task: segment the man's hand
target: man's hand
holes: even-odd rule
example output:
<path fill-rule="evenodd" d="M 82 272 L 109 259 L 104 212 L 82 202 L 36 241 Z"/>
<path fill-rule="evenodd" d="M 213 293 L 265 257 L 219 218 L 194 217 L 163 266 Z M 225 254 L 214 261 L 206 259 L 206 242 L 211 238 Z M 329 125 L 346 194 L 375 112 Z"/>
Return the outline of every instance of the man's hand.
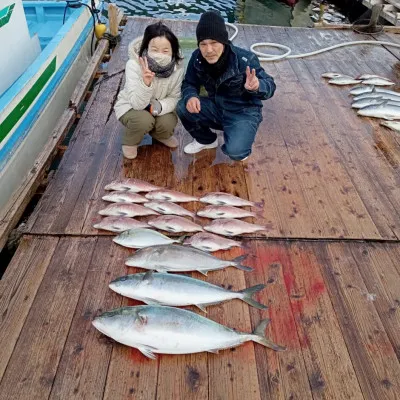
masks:
<path fill-rule="evenodd" d="M 257 91 L 259 87 L 259 81 L 256 75 L 256 72 L 254 68 L 250 73 L 250 68 L 251 67 L 247 66 L 246 71 L 246 76 L 245 89 L 249 90 L 250 91 Z"/>
<path fill-rule="evenodd" d="M 189 99 L 186 105 L 187 110 L 191 113 L 200 113 L 201 110 L 200 99 L 196 97 L 193 97 Z"/>
<path fill-rule="evenodd" d="M 140 57 L 139 60 L 142 72 L 142 78 L 145 84 L 145 85 L 149 87 L 151 84 L 155 75 L 155 73 L 151 71 L 148 67 L 148 64 L 147 59 L 145 56 L 144 58 Z"/>

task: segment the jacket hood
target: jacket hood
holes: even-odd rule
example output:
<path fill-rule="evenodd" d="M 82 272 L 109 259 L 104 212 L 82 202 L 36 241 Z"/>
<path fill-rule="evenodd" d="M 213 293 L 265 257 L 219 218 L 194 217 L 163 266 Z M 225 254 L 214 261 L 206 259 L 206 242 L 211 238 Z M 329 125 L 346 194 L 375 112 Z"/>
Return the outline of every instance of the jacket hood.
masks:
<path fill-rule="evenodd" d="M 144 36 L 140 36 L 132 41 L 129 45 L 128 49 L 128 53 L 129 59 L 135 60 L 138 64 L 139 62 L 139 51 L 142 43 L 143 37 Z M 184 64 L 183 61 L 183 56 L 182 52 L 180 52 L 180 56 L 182 59 L 178 64 L 177 62 L 177 67 L 175 68 L 182 68 Z"/>

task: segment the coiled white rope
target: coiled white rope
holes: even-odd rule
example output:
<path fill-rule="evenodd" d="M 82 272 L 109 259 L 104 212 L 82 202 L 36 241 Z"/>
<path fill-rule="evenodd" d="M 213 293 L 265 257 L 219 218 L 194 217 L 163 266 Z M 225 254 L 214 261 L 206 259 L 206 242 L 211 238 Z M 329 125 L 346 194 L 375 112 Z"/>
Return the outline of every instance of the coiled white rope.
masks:
<path fill-rule="evenodd" d="M 309 57 L 315 55 L 325 52 L 330 51 L 337 48 L 348 46 L 365 44 L 370 45 L 383 45 L 393 47 L 400 48 L 400 44 L 393 43 L 384 41 L 365 40 L 361 41 L 354 41 L 343 43 L 338 44 L 317 50 L 312 52 L 301 54 L 291 55 L 292 50 L 287 46 L 281 44 L 268 42 L 259 42 L 251 45 L 250 50 L 258 56 L 260 61 L 274 61 L 286 59 L 293 59 Z M 286 52 L 280 55 L 270 54 L 263 52 L 255 50 L 256 47 L 271 47 L 283 50 Z M 232 42 L 238 34 L 238 30 L 236 26 L 230 23 L 225 24 L 235 30 L 230 39 Z"/>

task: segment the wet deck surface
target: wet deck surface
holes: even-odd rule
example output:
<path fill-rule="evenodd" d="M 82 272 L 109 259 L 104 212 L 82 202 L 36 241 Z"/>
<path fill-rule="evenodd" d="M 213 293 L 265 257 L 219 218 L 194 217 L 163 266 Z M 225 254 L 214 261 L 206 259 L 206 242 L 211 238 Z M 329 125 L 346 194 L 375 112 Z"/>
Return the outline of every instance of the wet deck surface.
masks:
<path fill-rule="evenodd" d="M 191 140 L 181 127 L 176 131 L 182 146 L 174 152 L 158 144 L 141 146 L 136 161 L 123 161 L 120 150 L 121 127 L 111 110 L 123 76 L 119 74 L 97 85 L 59 168 L 28 224 L 28 231 L 0 283 L 0 399 L 28 398 L 153 399 L 397 399 L 400 392 L 400 189 L 399 181 L 400 136 L 369 119 L 360 119 L 351 108 L 347 88 L 330 86 L 319 76 L 324 72 L 341 72 L 346 74 L 377 73 L 400 82 L 396 73 L 400 54 L 398 50 L 362 46 L 339 50 L 309 59 L 263 64 L 277 82 L 277 94 L 264 104 L 264 118 L 252 155 L 247 163 L 229 163 L 217 148 L 192 157 L 184 154 L 181 147 Z M 177 356 L 160 355 L 157 361 L 148 360 L 136 350 L 112 342 L 91 327 L 91 320 L 102 311 L 123 305 L 137 304 L 112 292 L 107 285 L 113 278 L 136 271 L 123 265 L 130 251 L 114 244 L 111 236 L 93 229 L 92 225 L 100 219 L 96 212 L 106 205 L 102 199 L 104 185 L 122 176 L 137 177 L 159 185 L 197 195 L 213 191 L 226 191 L 264 204 L 263 215 L 255 221 L 269 227 L 266 233 L 247 240 L 248 263 L 255 271 L 247 273 L 232 268 L 208 274 L 207 281 L 237 290 L 260 283 L 268 285 L 257 299 L 270 306 L 267 311 L 256 310 L 237 300 L 209 308 L 207 317 L 238 330 L 250 332 L 262 318 L 272 318 L 266 336 L 288 348 L 287 352 L 277 353 L 252 343 L 216 354 Z M 251 26 L 241 26 L 235 43 L 247 48 L 254 42 L 267 41 L 289 44 L 297 53 L 340 42 L 367 38 L 350 32 Z M 149 20 L 138 18 L 128 21 L 120 47 L 114 54 L 109 66 L 110 75 L 125 68 L 127 43 L 143 31 Z M 195 23 L 175 21 L 168 23 L 181 39 L 194 37 Z M 215 255 L 228 259 L 238 256 L 243 250 L 237 249 Z M 400 42 L 395 36 L 381 35 L 377 39 Z M 195 209 L 199 205 L 192 203 L 187 208 Z"/>

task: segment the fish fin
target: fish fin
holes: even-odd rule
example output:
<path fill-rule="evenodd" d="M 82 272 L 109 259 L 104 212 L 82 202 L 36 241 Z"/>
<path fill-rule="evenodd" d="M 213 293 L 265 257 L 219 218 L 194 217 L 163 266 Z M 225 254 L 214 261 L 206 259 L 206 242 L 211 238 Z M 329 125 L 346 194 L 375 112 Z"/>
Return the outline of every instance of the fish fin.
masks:
<path fill-rule="evenodd" d="M 200 247 L 202 247 L 201 249 L 205 251 L 209 252 L 213 251 L 212 247 L 203 245 Z"/>
<path fill-rule="evenodd" d="M 252 287 L 237 292 L 243 294 L 242 300 L 254 307 L 260 309 L 267 309 L 268 307 L 256 301 L 251 297 L 266 287 L 264 284 L 259 284 Z"/>
<path fill-rule="evenodd" d="M 223 212 L 218 212 L 215 214 L 221 216 L 226 214 Z"/>
<path fill-rule="evenodd" d="M 253 271 L 253 268 L 243 265 L 240 263 L 248 256 L 246 255 L 242 255 L 238 257 L 237 257 L 231 261 L 233 265 L 234 266 L 239 269 L 245 271 Z"/>
<path fill-rule="evenodd" d="M 286 347 L 278 345 L 266 338 L 265 334 L 265 330 L 270 321 L 268 318 L 267 319 L 263 319 L 253 332 L 253 334 L 251 340 L 260 344 L 266 347 L 268 347 L 276 351 L 282 351 L 286 350 Z"/>
<path fill-rule="evenodd" d="M 143 297 L 141 300 L 142 301 L 147 304 L 150 305 L 158 305 L 156 306 L 164 305 L 156 300 L 148 298 Z"/>
<path fill-rule="evenodd" d="M 142 314 L 139 312 L 141 311 L 137 312 L 137 317 L 136 322 L 142 325 L 148 324 L 147 323 L 147 316 L 143 314 Z"/>
<path fill-rule="evenodd" d="M 195 306 L 199 308 L 199 309 L 205 313 L 207 313 L 207 311 L 205 307 L 203 306 L 205 305 L 200 305 L 196 304 Z"/>
<path fill-rule="evenodd" d="M 142 281 L 147 281 L 152 279 L 153 277 L 153 270 L 148 270 L 150 271 L 147 271 L 144 275 L 142 279 Z"/>
<path fill-rule="evenodd" d="M 143 355 L 149 358 L 154 360 L 156 359 L 156 355 L 153 352 L 153 350 L 157 350 L 156 349 L 149 346 L 143 345 L 141 345 L 136 348 L 143 354 Z"/>
<path fill-rule="evenodd" d="M 167 225 L 164 227 L 170 231 L 175 232 L 180 232 L 176 230 L 177 229 L 172 226 Z"/>
<path fill-rule="evenodd" d="M 227 235 L 232 236 L 234 236 L 235 232 L 227 230 L 225 231 Z"/>
<path fill-rule="evenodd" d="M 207 272 L 209 271 L 205 271 L 197 270 L 197 271 L 205 276 L 207 276 Z"/>
<path fill-rule="evenodd" d="M 188 235 L 185 234 L 185 235 L 180 236 L 177 240 L 177 242 L 182 244 L 187 237 Z"/>
<path fill-rule="evenodd" d="M 219 354 L 219 349 L 209 349 L 211 350 L 207 350 L 207 352 L 214 353 L 215 354 Z"/>

